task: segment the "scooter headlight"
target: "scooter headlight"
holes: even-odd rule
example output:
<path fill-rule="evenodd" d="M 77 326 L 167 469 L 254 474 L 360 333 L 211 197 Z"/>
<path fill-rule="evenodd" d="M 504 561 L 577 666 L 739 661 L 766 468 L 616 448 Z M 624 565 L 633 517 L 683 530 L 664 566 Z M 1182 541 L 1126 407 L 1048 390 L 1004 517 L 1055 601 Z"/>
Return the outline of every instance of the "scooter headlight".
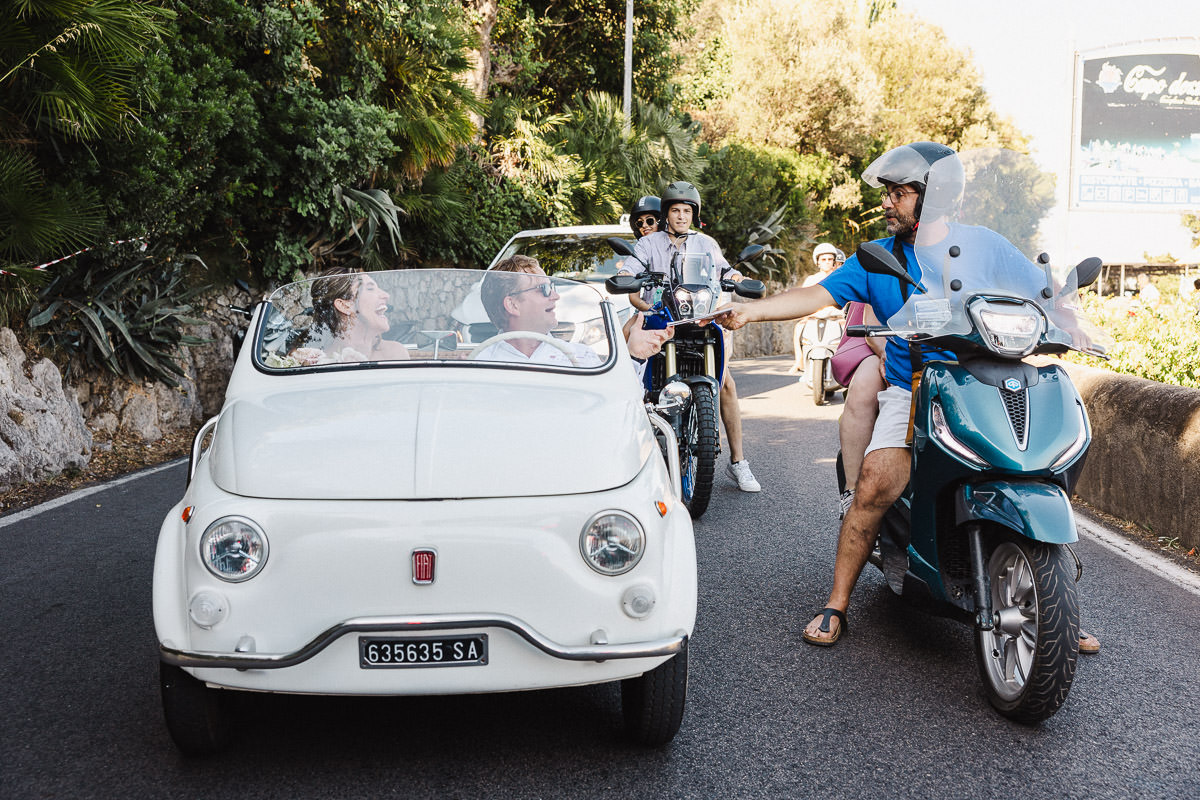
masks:
<path fill-rule="evenodd" d="M 990 349 L 1002 355 L 1017 356 L 1027 355 L 1033 351 L 1045 331 L 1045 317 L 1032 303 L 1000 304 L 981 299 L 971 304 L 970 311 L 977 329 Z"/>
<path fill-rule="evenodd" d="M 930 402 L 931 420 L 931 426 L 930 431 L 931 437 L 950 453 L 970 465 L 984 469 L 990 465 L 954 435 L 950 428 L 940 403 L 934 400 Z"/>
<path fill-rule="evenodd" d="M 1079 433 L 1070 446 L 1051 464 L 1050 469 L 1055 472 L 1066 466 L 1075 459 L 1088 443 L 1089 437 L 1089 428 L 1086 415 L 1081 404 L 1077 400 L 1076 407 Z"/>

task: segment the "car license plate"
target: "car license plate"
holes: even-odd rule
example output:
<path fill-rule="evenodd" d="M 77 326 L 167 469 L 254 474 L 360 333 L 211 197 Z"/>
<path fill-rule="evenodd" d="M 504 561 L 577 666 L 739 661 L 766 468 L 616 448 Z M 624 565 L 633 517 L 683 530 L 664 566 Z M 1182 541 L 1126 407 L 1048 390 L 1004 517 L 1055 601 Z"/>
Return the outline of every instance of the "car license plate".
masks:
<path fill-rule="evenodd" d="M 411 637 L 401 638 L 359 637 L 360 667 L 366 669 L 485 665 L 487 661 L 487 634 L 472 634 L 468 635 L 441 637 Z"/>

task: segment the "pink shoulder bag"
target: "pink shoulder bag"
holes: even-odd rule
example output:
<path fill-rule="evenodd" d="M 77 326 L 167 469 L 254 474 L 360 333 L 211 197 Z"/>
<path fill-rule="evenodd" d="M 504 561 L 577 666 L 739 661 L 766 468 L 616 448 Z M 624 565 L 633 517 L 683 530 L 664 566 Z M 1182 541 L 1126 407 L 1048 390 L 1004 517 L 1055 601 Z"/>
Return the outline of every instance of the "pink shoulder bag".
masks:
<path fill-rule="evenodd" d="M 855 371 L 863 360 L 873 353 L 865 337 L 854 337 L 844 334 L 831 360 L 831 370 L 834 378 L 841 386 L 848 386 Z M 865 303 L 851 302 L 848 306 L 845 322 L 846 327 L 863 324 Z"/>

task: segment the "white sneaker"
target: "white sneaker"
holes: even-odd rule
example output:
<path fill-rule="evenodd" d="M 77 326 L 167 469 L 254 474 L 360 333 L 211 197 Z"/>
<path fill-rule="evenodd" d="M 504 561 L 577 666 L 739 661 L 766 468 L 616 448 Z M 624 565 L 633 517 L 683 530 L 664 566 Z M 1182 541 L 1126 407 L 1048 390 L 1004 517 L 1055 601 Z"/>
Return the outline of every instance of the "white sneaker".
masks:
<path fill-rule="evenodd" d="M 841 495 L 839 503 L 840 511 L 839 518 L 844 519 L 850 508 L 853 502 L 855 491 L 854 489 L 847 489 Z"/>
<path fill-rule="evenodd" d="M 740 490 L 746 492 L 757 492 L 761 491 L 761 486 L 752 474 L 747 460 L 743 460 L 729 464 L 726 469 L 727 475 L 736 481 Z"/>

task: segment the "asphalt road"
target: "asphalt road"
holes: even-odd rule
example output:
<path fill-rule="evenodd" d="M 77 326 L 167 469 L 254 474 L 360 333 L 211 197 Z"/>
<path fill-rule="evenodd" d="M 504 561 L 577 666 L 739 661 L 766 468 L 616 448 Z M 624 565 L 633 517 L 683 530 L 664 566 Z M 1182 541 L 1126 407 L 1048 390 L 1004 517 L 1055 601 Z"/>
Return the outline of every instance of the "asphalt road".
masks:
<path fill-rule="evenodd" d="M 159 520 L 182 492 L 186 466 L 180 463 L 18 520 L 0 518 L 0 631 L 0 798 L 175 797 L 219 798 L 580 797 L 1194 798 L 1200 795 L 1200 589 L 1132 561 L 1087 537 L 1077 547 L 1087 569 L 1081 591 L 1086 625 L 1102 637 L 1102 653 L 1082 659 L 1069 700 L 1055 717 L 1035 728 L 1010 723 L 990 709 L 980 687 L 968 628 L 906 608 L 870 566 L 858 585 L 847 635 L 831 650 L 805 646 L 799 631 L 826 597 L 836 531 L 833 459 L 840 402 L 817 409 L 786 369 L 788 358 L 735 363 L 746 423 L 747 452 L 764 489 L 759 495 L 743 494 L 721 476 L 710 511 L 696 527 L 700 567 L 700 615 L 692 643 L 689 708 L 677 740 L 662 751 L 644 751 L 623 742 L 616 686 L 504 695 L 407 699 L 254 696 L 238 745 L 221 759 L 190 761 L 178 756 L 161 721 L 149 581 Z"/>

